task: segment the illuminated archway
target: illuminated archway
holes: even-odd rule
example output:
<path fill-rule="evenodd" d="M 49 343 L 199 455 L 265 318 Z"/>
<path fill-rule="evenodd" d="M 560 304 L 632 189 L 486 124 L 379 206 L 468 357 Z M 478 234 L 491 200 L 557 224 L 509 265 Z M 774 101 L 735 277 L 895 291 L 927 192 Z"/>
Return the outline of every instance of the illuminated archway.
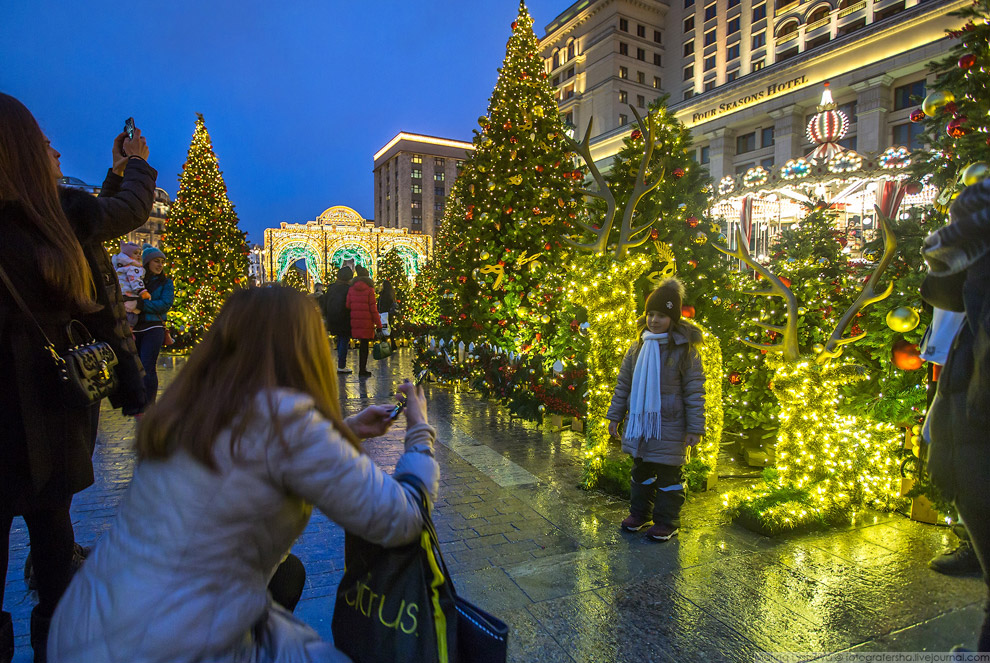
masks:
<path fill-rule="evenodd" d="M 289 266 L 301 259 L 305 260 L 307 271 L 315 282 L 322 282 L 322 272 L 317 254 L 313 247 L 306 243 L 300 242 L 288 244 L 282 247 L 276 259 L 277 271 L 275 280 L 282 280 Z"/>
<path fill-rule="evenodd" d="M 373 278 L 375 270 L 375 265 L 369 252 L 362 246 L 355 244 L 348 244 L 337 249 L 330 258 L 330 263 L 335 269 L 339 269 L 345 262 L 352 263 L 356 266 L 360 265 L 367 268 Z"/>

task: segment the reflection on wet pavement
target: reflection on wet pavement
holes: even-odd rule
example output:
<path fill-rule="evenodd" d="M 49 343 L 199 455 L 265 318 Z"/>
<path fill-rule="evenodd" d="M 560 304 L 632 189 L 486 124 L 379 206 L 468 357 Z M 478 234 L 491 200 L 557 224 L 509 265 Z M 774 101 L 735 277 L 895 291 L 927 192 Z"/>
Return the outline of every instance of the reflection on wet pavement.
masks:
<path fill-rule="evenodd" d="M 723 480 L 714 492 L 692 495 L 685 507 L 680 535 L 666 545 L 620 531 L 617 524 L 627 513 L 627 501 L 577 488 L 581 475 L 581 436 L 570 431 L 556 432 L 508 417 L 506 410 L 463 391 L 429 385 L 430 414 L 443 440 L 436 453 L 443 473 L 435 518 L 445 557 L 459 592 L 511 625 L 511 661 L 752 661 L 759 652 L 808 652 L 808 658 L 839 651 L 945 651 L 955 644 L 974 645 L 987 587 L 978 579 L 945 577 L 927 569 L 927 561 L 955 540 L 946 529 L 916 523 L 898 515 L 861 513 L 853 527 L 770 540 L 724 521 L 719 493 L 740 485 L 738 480 Z M 72 510 L 79 540 L 88 545 L 106 528 L 131 473 L 130 423 L 104 409 L 97 485 L 79 495 Z M 297 612 L 324 636 L 329 638 L 334 592 L 343 571 L 343 532 L 316 512 L 294 550 L 307 566 L 307 586 Z M 345 414 L 371 403 L 388 401 L 402 377 L 411 376 L 411 350 L 404 349 L 373 367 L 373 377 L 362 380 L 352 375 L 339 378 Z M 13 534 L 6 609 L 14 612 L 18 646 L 17 661 L 28 661 L 27 620 L 32 602 L 18 573 L 27 545 L 22 523 Z M 366 450 L 381 466 L 392 469 L 402 450 L 402 422 L 388 436 L 365 443 Z M 165 368 L 162 376 L 168 380 L 176 369 Z"/>

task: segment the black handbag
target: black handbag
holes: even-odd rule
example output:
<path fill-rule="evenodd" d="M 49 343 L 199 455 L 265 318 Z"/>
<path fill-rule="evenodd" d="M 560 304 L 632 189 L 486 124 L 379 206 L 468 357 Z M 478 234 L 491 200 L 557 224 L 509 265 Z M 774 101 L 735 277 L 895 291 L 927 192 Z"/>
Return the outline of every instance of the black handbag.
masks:
<path fill-rule="evenodd" d="M 332 624 L 335 646 L 357 663 L 453 663 L 469 661 L 473 663 L 505 663 L 507 656 L 508 626 L 457 595 L 439 548 L 438 538 L 430 514 L 430 503 L 425 488 L 417 477 L 404 475 L 396 479 L 417 489 L 425 529 L 417 542 L 394 548 L 384 548 L 347 532 L 345 539 L 345 573 L 338 588 Z"/>
<path fill-rule="evenodd" d="M 4 269 L 0 265 L 0 276 L 19 308 L 36 326 L 55 365 L 66 405 L 74 407 L 84 407 L 95 404 L 115 390 L 117 380 L 115 370 L 118 360 L 109 343 L 95 340 L 83 323 L 72 319 L 65 330 L 71 347 L 61 355 L 19 295 Z"/>

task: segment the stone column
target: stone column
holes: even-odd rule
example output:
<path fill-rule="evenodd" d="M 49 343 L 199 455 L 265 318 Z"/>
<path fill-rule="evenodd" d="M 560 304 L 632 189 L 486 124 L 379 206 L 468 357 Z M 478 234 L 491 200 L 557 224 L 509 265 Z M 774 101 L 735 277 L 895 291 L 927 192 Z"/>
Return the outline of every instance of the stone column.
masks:
<path fill-rule="evenodd" d="M 735 155 L 734 130 L 725 126 L 706 133 L 705 137 L 709 139 L 710 159 L 708 169 L 717 188 L 719 180 L 727 174 L 734 175 L 733 160 Z"/>
<path fill-rule="evenodd" d="M 862 154 L 877 152 L 888 143 L 886 133 L 888 128 L 886 120 L 890 102 L 890 86 L 894 79 L 889 74 L 884 74 L 850 85 L 858 93 L 857 100 L 857 136 L 856 151 Z"/>
<path fill-rule="evenodd" d="M 803 156 L 802 151 L 802 144 L 806 128 L 804 124 L 804 110 L 795 104 L 780 109 L 769 111 L 770 117 L 774 119 L 774 168 L 780 168 L 789 160 Z"/>

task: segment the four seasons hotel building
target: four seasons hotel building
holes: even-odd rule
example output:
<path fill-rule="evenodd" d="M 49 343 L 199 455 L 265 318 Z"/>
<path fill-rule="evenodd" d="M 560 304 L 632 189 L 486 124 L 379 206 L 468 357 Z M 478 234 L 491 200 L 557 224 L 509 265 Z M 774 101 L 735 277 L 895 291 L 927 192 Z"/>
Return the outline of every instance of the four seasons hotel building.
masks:
<path fill-rule="evenodd" d="M 620 148 L 634 121 L 628 106 L 644 111 L 651 100 L 668 93 L 671 111 L 692 130 L 696 160 L 708 168 L 716 184 L 727 176 L 738 177 L 757 165 L 769 170 L 808 154 L 813 147 L 805 132 L 820 100 L 824 82 L 829 82 L 834 100 L 850 121 L 842 145 L 863 154 L 881 152 L 890 146 L 919 147 L 920 125 L 911 123 L 908 116 L 918 105 L 912 97 L 923 97 L 930 74 L 928 63 L 945 53 L 950 44 L 944 32 L 963 23 L 948 13 L 965 5 L 967 0 L 668 0 L 578 0 L 547 26 L 540 48 L 563 115 L 582 136 L 589 121 L 593 121 L 592 156 L 604 166 Z"/>

